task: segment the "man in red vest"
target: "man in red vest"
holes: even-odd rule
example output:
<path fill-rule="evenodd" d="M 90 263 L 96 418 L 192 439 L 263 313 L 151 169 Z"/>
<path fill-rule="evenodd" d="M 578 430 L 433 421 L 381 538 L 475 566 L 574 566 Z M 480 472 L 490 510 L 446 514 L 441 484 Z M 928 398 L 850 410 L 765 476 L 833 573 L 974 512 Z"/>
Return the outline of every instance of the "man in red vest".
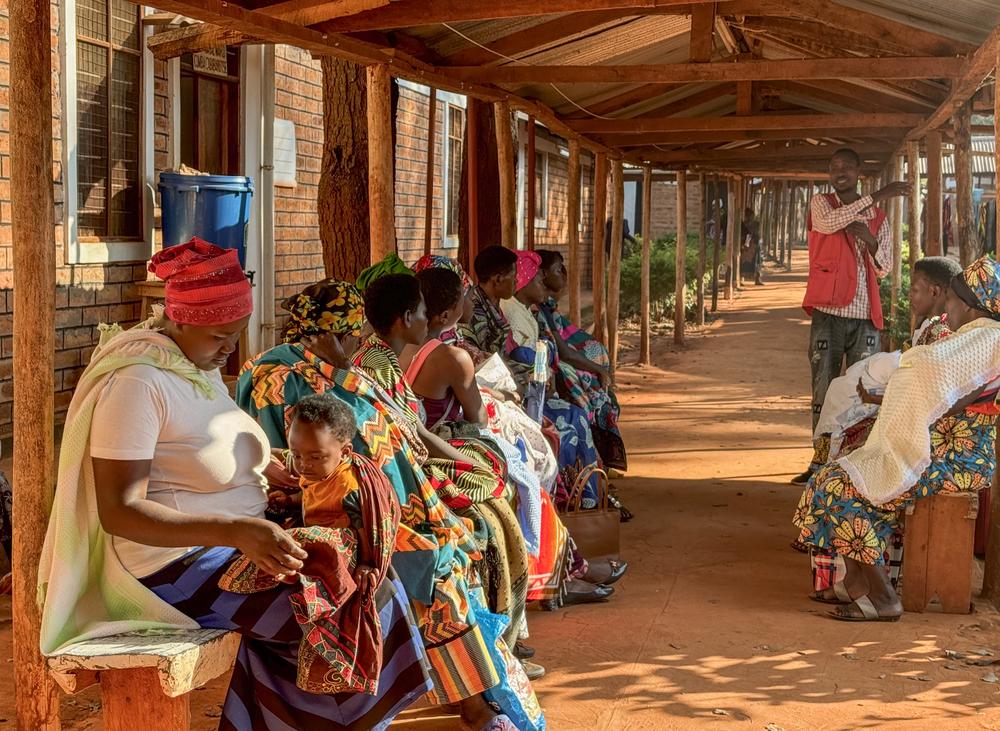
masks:
<path fill-rule="evenodd" d="M 861 160 L 855 151 L 847 148 L 834 152 L 829 165 L 829 180 L 834 192 L 815 195 L 811 200 L 808 224 L 809 276 L 803 307 L 812 318 L 809 352 L 812 376 L 812 419 L 814 428 L 819 417 L 830 381 L 841 374 L 845 355 L 848 366 L 879 351 L 883 319 L 878 280 L 888 272 L 892 263 L 892 244 L 890 227 L 885 212 L 876 205 L 895 196 L 908 196 L 910 185 L 904 182 L 894 182 L 870 195 L 861 196 L 858 191 Z M 792 479 L 793 484 L 805 484 L 818 465 L 814 463 L 805 472 Z"/>

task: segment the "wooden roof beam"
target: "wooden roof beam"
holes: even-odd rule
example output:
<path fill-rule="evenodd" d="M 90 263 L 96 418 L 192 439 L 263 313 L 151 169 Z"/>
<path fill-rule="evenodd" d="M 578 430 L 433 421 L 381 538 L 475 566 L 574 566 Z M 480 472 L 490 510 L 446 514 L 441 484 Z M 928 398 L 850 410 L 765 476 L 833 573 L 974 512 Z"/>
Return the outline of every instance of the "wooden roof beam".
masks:
<path fill-rule="evenodd" d="M 568 83 L 656 83 L 667 84 L 709 82 L 859 78 L 880 79 L 956 78 L 964 71 L 965 60 L 960 58 L 930 57 L 901 57 L 879 58 L 848 57 L 782 60 L 751 60 L 728 63 L 653 64 L 620 66 L 616 65 L 509 65 L 497 67 L 439 67 L 437 71 L 456 79 L 479 83 L 509 84 Z"/>
<path fill-rule="evenodd" d="M 747 162 L 771 160 L 829 160 L 830 156 L 838 149 L 839 145 L 814 146 L 806 144 L 788 148 L 780 147 L 739 148 L 728 150 L 685 150 L 666 152 L 650 152 L 652 160 L 663 163 L 702 163 Z M 865 158 L 888 157 L 894 149 L 891 145 L 885 144 L 878 146 L 853 146 L 853 149 Z"/>
<path fill-rule="evenodd" d="M 502 37 L 485 45 L 490 51 L 472 45 L 445 58 L 447 65 L 459 65 L 478 66 L 501 60 L 498 54 L 514 57 L 537 48 L 542 48 L 554 42 L 569 38 L 623 17 L 621 10 L 601 12 L 582 12 L 569 14 Z"/>
<path fill-rule="evenodd" d="M 236 30 L 224 28 L 209 24 L 199 23 L 153 34 L 146 43 L 155 60 L 166 60 L 180 56 L 186 53 L 195 53 L 222 46 L 239 45 L 260 41 L 258 39 Z"/>
<path fill-rule="evenodd" d="M 923 136 L 929 131 L 944 125 L 968 99 L 972 97 L 991 73 L 995 70 L 1000 49 L 1000 26 L 997 26 L 971 57 L 960 77 L 953 82 L 951 90 L 947 98 L 927 120 L 912 131 L 907 139 L 917 139 Z"/>
<path fill-rule="evenodd" d="M 515 17 L 532 17 L 568 13 L 619 10 L 626 14 L 634 10 L 656 10 L 687 9 L 694 5 L 715 0 L 543 0 L 502 0 L 491 2 L 480 0 L 395 0 L 386 7 L 347 17 L 340 17 L 323 24 L 321 29 L 330 32 L 347 32 L 367 30 L 380 30 L 476 20 L 491 20 Z"/>
<path fill-rule="evenodd" d="M 694 7 L 691 20 L 690 41 L 690 51 L 689 60 L 693 63 L 706 63 L 711 61 L 714 50 L 714 31 L 716 15 L 716 4 L 702 4 Z"/>
<path fill-rule="evenodd" d="M 850 82 L 834 80 L 823 80 L 819 81 L 787 81 L 769 82 L 763 86 L 764 93 L 770 91 L 780 94 L 787 93 L 799 95 L 814 99 L 828 101 L 850 108 L 855 108 L 865 111 L 896 111 L 918 113 L 928 113 L 935 108 L 934 104 L 915 97 L 907 97 L 886 93 Z"/>
<path fill-rule="evenodd" d="M 736 84 L 720 84 L 709 88 L 693 93 L 650 110 L 633 118 L 636 119 L 674 115 L 688 111 L 709 102 L 715 101 L 724 96 L 734 96 L 736 92 Z"/>
<path fill-rule="evenodd" d="M 382 48 L 376 45 L 335 33 L 325 33 L 245 9 L 225 0 L 156 0 L 157 7 L 162 10 L 184 14 L 201 21 L 256 37 L 266 43 L 286 43 L 308 51 L 317 56 L 334 56 L 366 65 L 383 63 L 388 65 L 393 76 L 488 101 L 507 101 L 512 107 L 534 116 L 554 133 L 578 140 L 586 149 L 607 154 L 615 158 L 620 157 L 620 153 L 596 142 L 571 128 L 548 107 L 536 101 L 526 99 L 494 87 L 456 81 L 435 71 L 435 67 L 426 64 L 401 51 Z"/>
<path fill-rule="evenodd" d="M 605 145 L 622 149 L 650 145 L 677 145 L 714 142 L 719 143 L 742 141 L 771 140 L 785 140 L 796 141 L 810 139 L 831 139 L 844 140 L 852 138 L 871 140 L 887 139 L 897 141 L 905 134 L 905 130 L 888 130 L 884 128 L 862 128 L 847 130 L 835 128 L 816 130 L 765 130 L 743 131 L 703 131 L 631 134 L 613 133 L 604 134 L 596 133 L 589 136 Z"/>
<path fill-rule="evenodd" d="M 895 128 L 906 129 L 921 123 L 925 117 L 919 114 L 897 113 L 860 114 L 768 114 L 726 117 L 667 117 L 632 119 L 611 119 L 572 120 L 568 123 L 572 128 L 582 133 L 616 133 L 627 134 L 712 131 L 721 132 L 745 132 L 767 130 L 825 131 L 830 129 L 845 131 L 860 128 L 890 129 Z M 823 136 L 819 131 L 811 136 Z"/>
<path fill-rule="evenodd" d="M 389 5 L 390 0 L 284 0 L 258 9 L 262 14 L 282 19 L 295 24 L 307 26 L 337 17 L 353 15 L 362 12 L 372 10 Z"/>

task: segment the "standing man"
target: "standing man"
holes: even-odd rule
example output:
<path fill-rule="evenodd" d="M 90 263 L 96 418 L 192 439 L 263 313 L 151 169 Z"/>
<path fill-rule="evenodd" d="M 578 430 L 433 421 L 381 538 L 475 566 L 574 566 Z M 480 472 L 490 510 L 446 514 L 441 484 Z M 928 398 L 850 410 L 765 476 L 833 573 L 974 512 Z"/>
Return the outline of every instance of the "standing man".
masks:
<path fill-rule="evenodd" d="M 893 182 L 871 195 L 861 196 L 858 191 L 861 159 L 855 151 L 847 148 L 835 152 L 830 161 L 829 178 L 833 193 L 817 194 L 811 200 L 808 224 L 809 276 L 803 307 L 812 318 L 809 353 L 812 377 L 812 424 L 815 429 L 830 381 L 841 374 L 845 355 L 848 366 L 879 351 L 883 317 L 878 280 L 890 270 L 892 263 L 891 230 L 886 214 L 877 204 L 894 197 L 908 195 L 909 185 L 904 182 Z M 793 479 L 792 484 L 805 484 L 818 466 L 817 455 L 807 470 Z"/>

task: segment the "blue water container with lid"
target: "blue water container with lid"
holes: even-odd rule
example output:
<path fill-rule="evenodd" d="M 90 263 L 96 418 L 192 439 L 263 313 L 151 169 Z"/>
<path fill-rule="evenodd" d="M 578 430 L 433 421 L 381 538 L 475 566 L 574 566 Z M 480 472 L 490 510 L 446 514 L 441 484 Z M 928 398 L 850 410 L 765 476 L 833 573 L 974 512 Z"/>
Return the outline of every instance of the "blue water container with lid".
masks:
<path fill-rule="evenodd" d="M 163 246 L 167 247 L 187 242 L 196 236 L 220 247 L 237 250 L 241 266 L 246 269 L 246 243 L 254 181 L 249 176 L 191 175 L 163 172 L 160 176 L 158 187 L 161 199 Z"/>

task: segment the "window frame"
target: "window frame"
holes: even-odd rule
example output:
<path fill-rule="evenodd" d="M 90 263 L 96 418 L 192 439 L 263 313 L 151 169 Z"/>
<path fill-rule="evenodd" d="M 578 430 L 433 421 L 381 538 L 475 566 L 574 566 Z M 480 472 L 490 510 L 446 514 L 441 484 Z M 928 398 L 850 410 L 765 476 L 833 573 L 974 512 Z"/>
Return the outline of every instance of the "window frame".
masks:
<path fill-rule="evenodd" d="M 451 221 L 449 217 L 449 206 L 451 194 L 450 179 L 451 169 L 449 153 L 450 129 L 451 117 L 453 109 L 461 110 L 465 124 L 468 120 L 466 97 L 448 92 L 438 90 L 435 94 L 435 103 L 444 103 L 444 110 L 440 117 L 442 122 L 441 143 L 442 163 L 441 167 L 442 183 L 442 206 L 440 240 L 441 247 L 447 249 L 457 249 L 459 245 L 459 235 L 457 227 L 455 234 L 448 235 L 448 231 Z M 464 146 L 467 130 L 463 124 L 462 135 L 462 149 L 464 155 Z M 460 190 L 454 193 L 460 197 Z"/>
<path fill-rule="evenodd" d="M 63 242 L 65 263 L 71 265 L 100 264 L 143 261 L 151 256 L 154 240 L 155 193 L 152 185 L 154 178 L 154 59 L 146 44 L 152 29 L 139 22 L 140 58 L 139 84 L 141 95 L 139 121 L 139 183 L 141 190 L 140 200 L 142 221 L 139 238 L 126 240 L 107 237 L 81 241 L 78 228 L 79 194 L 77 59 L 77 0 L 64 0 L 60 5 L 61 98 L 62 128 Z M 140 17 L 148 15 L 154 11 L 146 6 L 140 6 Z"/>
<path fill-rule="evenodd" d="M 537 176 L 539 172 L 538 165 L 539 156 L 543 162 L 542 171 L 541 193 L 540 196 L 536 190 L 535 200 L 536 210 L 533 214 L 535 229 L 547 229 L 549 209 L 548 200 L 550 179 L 549 181 L 550 153 L 546 150 L 537 148 L 537 141 L 535 153 L 536 157 L 534 174 Z M 541 218 L 537 214 L 537 208 L 541 205 L 542 213 Z M 536 181 L 532 180 L 531 184 L 534 185 Z"/>

